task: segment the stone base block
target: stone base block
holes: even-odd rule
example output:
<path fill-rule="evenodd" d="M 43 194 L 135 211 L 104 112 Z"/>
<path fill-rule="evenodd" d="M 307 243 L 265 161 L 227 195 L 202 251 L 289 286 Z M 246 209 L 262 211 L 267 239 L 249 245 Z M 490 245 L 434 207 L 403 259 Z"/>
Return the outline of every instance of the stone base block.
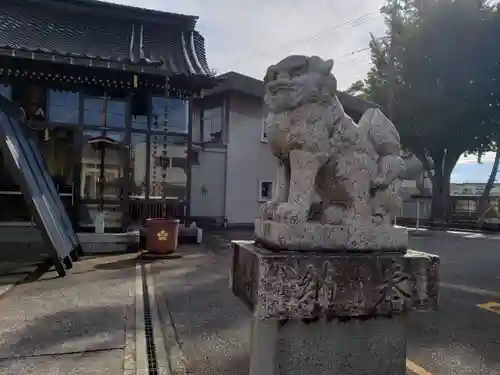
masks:
<path fill-rule="evenodd" d="M 312 222 L 307 222 L 296 226 L 292 226 L 269 220 L 256 219 L 255 224 L 255 235 L 257 240 L 269 248 L 280 250 L 311 251 L 309 250 L 324 251 L 340 250 L 345 251 L 394 251 L 405 252 L 408 246 L 408 233 L 406 228 L 387 226 L 361 226 L 357 228 L 339 225 L 329 225 Z"/>
<path fill-rule="evenodd" d="M 304 374 L 327 375 L 406 375 L 406 323 L 407 313 L 412 310 L 436 310 L 438 299 L 438 283 L 439 257 L 425 253 L 408 250 L 407 254 L 382 252 L 378 253 L 341 253 L 312 251 L 302 252 L 290 251 L 274 252 L 261 247 L 253 241 L 234 241 L 232 245 L 234 250 L 231 285 L 233 293 L 253 311 L 253 320 L 251 342 L 250 375 L 299 375 Z"/>
<path fill-rule="evenodd" d="M 233 241 L 232 289 L 234 294 L 248 305 L 257 317 L 264 319 L 276 318 L 280 319 L 311 320 L 323 318 L 328 320 L 392 316 L 413 310 L 433 310 L 437 308 L 439 281 L 439 256 L 408 250 L 406 254 L 392 253 L 339 253 L 310 251 L 306 252 L 273 252 L 258 245 L 253 241 Z"/>
<path fill-rule="evenodd" d="M 406 352 L 407 334 L 406 315 L 399 315 L 392 318 L 371 319 L 366 321 L 354 320 L 347 322 L 332 321 L 328 322 L 324 320 L 307 323 L 295 320 L 285 322 L 275 319 L 262 320 L 254 318 L 252 325 L 250 368 L 250 375 L 276 375 L 293 374 L 300 375 L 304 374 L 325 375 L 357 375 L 361 374 L 378 375 L 406 375 Z"/>
<path fill-rule="evenodd" d="M 76 233 L 81 244 L 84 254 L 96 254 L 113 253 L 134 252 L 138 252 L 139 236 L 139 231 L 134 232 L 120 233 Z"/>

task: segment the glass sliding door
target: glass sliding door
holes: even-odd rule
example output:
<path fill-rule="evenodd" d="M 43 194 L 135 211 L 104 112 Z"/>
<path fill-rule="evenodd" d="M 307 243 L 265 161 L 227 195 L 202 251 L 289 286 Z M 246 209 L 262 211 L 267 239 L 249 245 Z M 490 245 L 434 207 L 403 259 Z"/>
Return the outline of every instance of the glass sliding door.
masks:
<path fill-rule="evenodd" d="M 80 195 L 82 202 L 80 206 L 79 219 L 80 227 L 92 228 L 98 214 L 103 214 L 105 218 L 105 225 L 107 229 L 114 230 L 122 228 L 124 219 L 124 205 L 122 201 L 125 187 L 125 167 L 129 152 L 126 144 L 124 132 L 85 130 L 83 134 L 82 156 L 81 158 Z"/>
<path fill-rule="evenodd" d="M 1 150 L 0 153 L 0 223 L 19 223 L 23 222 L 30 225 L 32 220 L 31 214 L 22 194 L 20 188 L 15 181 L 9 170 L 6 162 L 3 157 Z M 0 94 L 6 98 L 11 99 L 11 86 L 2 84 L 0 84 Z"/>
<path fill-rule="evenodd" d="M 62 128 L 49 129 L 47 137 L 43 128 L 30 134 L 34 139 L 43 157 L 49 172 L 55 184 L 60 197 L 70 217 L 72 214 L 74 199 L 74 175 L 75 163 L 79 162 L 74 157 L 74 147 L 75 133 L 72 129 L 61 127 Z M 32 216 L 19 187 L 15 181 L 0 153 L 0 222 L 24 222 L 28 224 L 32 224 Z"/>
<path fill-rule="evenodd" d="M 44 159 L 50 175 L 54 182 L 55 186 L 60 198 L 70 217 L 74 217 L 73 212 L 74 208 L 75 196 L 74 182 L 75 176 L 75 167 L 79 161 L 77 156 L 74 151 L 76 130 L 69 127 L 57 127 L 49 130 L 48 137 L 45 136 L 45 130 L 36 131 L 35 140 Z"/>
<path fill-rule="evenodd" d="M 21 192 L 20 188 L 12 176 L 8 168 L 7 162 L 4 160 L 1 150 L 0 153 L 0 224 L 11 223 L 25 223 L 29 226 L 33 220 L 28 206 L 25 202 L 24 196 Z"/>

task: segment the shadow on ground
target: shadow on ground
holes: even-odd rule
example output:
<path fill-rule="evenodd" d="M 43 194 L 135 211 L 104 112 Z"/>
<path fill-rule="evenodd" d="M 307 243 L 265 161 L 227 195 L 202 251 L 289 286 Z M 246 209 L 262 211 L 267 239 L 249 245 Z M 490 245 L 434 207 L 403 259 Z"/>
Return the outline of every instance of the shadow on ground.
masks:
<path fill-rule="evenodd" d="M 38 317 L 16 329 L 15 327 L 11 330 L 2 332 L 0 344 L 0 360 L 16 357 L 65 353 L 123 348 L 125 340 L 124 326 L 126 311 L 125 305 L 115 305 L 73 309 L 60 311 L 53 314 Z"/>

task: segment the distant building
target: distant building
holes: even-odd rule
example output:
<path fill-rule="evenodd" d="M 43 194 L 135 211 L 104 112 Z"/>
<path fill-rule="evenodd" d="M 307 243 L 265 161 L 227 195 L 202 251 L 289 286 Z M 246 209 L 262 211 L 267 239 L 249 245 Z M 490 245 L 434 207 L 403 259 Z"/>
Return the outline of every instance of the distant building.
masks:
<path fill-rule="evenodd" d="M 487 183 L 450 183 L 450 196 L 481 196 L 485 189 Z M 490 197 L 500 197 L 500 184 L 494 184 L 494 185 L 490 193 Z"/>

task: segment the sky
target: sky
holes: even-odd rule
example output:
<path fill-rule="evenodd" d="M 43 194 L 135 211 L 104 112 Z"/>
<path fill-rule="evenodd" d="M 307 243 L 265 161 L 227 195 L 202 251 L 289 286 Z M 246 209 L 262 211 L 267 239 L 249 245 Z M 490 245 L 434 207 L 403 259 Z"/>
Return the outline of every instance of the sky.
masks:
<path fill-rule="evenodd" d="M 106 0 L 110 2 L 165 11 L 199 16 L 197 30 L 205 37 L 208 63 L 219 74 L 233 70 L 262 80 L 268 66 L 291 54 L 317 55 L 325 59 L 334 59 L 333 73 L 336 75 L 340 89 L 346 89 L 351 83 L 364 78 L 370 67 L 370 53 L 367 49 L 372 32 L 376 38 L 383 36 L 386 30 L 383 17 L 379 11 L 385 0 L 212 0 Z M 452 175 L 452 182 L 486 182 L 490 172 L 494 154 L 488 154 L 483 158 L 484 162 L 478 166 L 476 156 L 461 157 Z"/>

